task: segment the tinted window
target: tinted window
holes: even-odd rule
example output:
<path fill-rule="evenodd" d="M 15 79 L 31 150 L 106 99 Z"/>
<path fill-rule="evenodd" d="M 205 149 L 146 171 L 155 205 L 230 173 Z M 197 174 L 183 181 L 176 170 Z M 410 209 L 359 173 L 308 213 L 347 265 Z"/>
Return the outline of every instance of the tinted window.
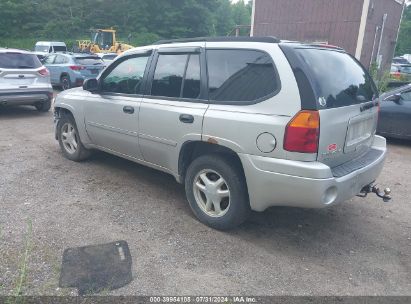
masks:
<path fill-rule="evenodd" d="M 103 64 L 103 60 L 99 57 L 76 57 L 75 60 L 75 62 L 81 65 L 99 65 Z"/>
<path fill-rule="evenodd" d="M 9 69 L 35 69 L 41 67 L 42 65 L 40 61 L 36 55 L 31 54 L 27 54 L 15 53 L 10 52 L 8 53 L 0 53 L 0 68 Z"/>
<path fill-rule="evenodd" d="M 64 46 L 53 46 L 55 52 L 66 52 L 67 50 L 68 49 Z"/>
<path fill-rule="evenodd" d="M 207 55 L 209 79 L 209 97 L 211 101 L 234 103 L 245 103 L 254 101 L 274 93 L 279 87 L 279 82 L 276 76 L 277 75 L 272 61 L 269 55 L 259 51 L 247 50 L 208 50 Z"/>
<path fill-rule="evenodd" d="M 184 55 L 161 55 L 159 56 L 153 80 L 152 84 L 151 95 L 155 96 L 174 97 L 180 97 L 184 74 L 188 57 L 185 53 Z"/>
<path fill-rule="evenodd" d="M 128 94 L 133 94 L 140 93 L 141 86 L 145 70 L 147 63 L 149 57 L 133 57 L 135 58 L 130 58 L 123 61 L 116 66 L 111 71 L 102 81 L 102 91 L 107 92 L 121 93 Z"/>
<path fill-rule="evenodd" d="M 376 94 L 372 80 L 368 73 L 349 55 L 345 53 L 331 50 L 313 49 L 296 49 L 297 55 L 306 63 L 310 70 L 313 83 L 313 88 L 317 96 L 320 108 L 333 108 L 347 106 L 361 103 L 373 100 Z"/>
<path fill-rule="evenodd" d="M 189 56 L 189 59 L 185 76 L 185 78 L 183 86 L 183 98 L 198 98 L 200 94 L 200 71 L 200 59 L 199 55 L 195 55 L 193 54 Z"/>

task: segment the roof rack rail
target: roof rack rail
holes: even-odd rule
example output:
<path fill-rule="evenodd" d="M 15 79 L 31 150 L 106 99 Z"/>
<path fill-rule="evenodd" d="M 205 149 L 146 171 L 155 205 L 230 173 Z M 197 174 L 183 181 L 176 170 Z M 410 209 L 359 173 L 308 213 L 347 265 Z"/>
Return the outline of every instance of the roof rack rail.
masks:
<path fill-rule="evenodd" d="M 273 43 L 277 43 L 281 42 L 278 38 L 270 36 L 256 37 L 243 37 L 227 36 L 224 36 L 220 37 L 206 37 L 186 38 L 178 39 L 164 40 L 160 40 L 154 43 L 154 45 L 165 44 L 179 43 L 190 42 L 254 42 Z"/>

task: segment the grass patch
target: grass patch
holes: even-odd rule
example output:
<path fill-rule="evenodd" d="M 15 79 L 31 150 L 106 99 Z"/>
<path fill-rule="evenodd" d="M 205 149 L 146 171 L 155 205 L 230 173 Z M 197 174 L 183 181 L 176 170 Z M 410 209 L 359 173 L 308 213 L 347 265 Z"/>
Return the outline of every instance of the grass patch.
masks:
<path fill-rule="evenodd" d="M 28 270 L 28 266 L 31 253 L 32 249 L 32 224 L 31 220 L 27 220 L 27 231 L 24 237 L 24 243 L 23 254 L 19 263 L 19 273 L 14 288 L 11 292 L 11 296 L 6 303 L 9 304 L 17 304 L 24 303 L 24 298 L 22 298 L 24 288 L 27 282 Z"/>

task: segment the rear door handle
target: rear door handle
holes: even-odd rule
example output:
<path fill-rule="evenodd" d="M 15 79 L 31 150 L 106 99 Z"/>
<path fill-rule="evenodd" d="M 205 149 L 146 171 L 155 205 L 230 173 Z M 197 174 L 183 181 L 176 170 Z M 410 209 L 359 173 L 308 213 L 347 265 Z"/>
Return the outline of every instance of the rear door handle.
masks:
<path fill-rule="evenodd" d="M 130 106 L 124 106 L 123 108 L 123 112 L 129 114 L 133 114 L 134 112 L 134 108 Z"/>
<path fill-rule="evenodd" d="M 193 123 L 194 121 L 194 117 L 192 115 L 186 114 L 182 114 L 179 116 L 179 120 L 184 123 Z"/>

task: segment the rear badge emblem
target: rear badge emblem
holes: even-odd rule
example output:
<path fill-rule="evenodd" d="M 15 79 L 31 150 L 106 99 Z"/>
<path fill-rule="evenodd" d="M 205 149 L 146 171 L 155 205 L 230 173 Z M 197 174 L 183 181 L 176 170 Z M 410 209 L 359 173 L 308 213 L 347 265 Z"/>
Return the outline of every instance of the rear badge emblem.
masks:
<path fill-rule="evenodd" d="M 336 151 L 338 146 L 336 145 L 338 144 L 330 144 L 328 147 L 328 152 L 335 152 Z"/>
<path fill-rule="evenodd" d="M 324 107 L 327 105 L 327 101 L 326 101 L 325 97 L 319 97 L 318 101 L 321 106 Z"/>

